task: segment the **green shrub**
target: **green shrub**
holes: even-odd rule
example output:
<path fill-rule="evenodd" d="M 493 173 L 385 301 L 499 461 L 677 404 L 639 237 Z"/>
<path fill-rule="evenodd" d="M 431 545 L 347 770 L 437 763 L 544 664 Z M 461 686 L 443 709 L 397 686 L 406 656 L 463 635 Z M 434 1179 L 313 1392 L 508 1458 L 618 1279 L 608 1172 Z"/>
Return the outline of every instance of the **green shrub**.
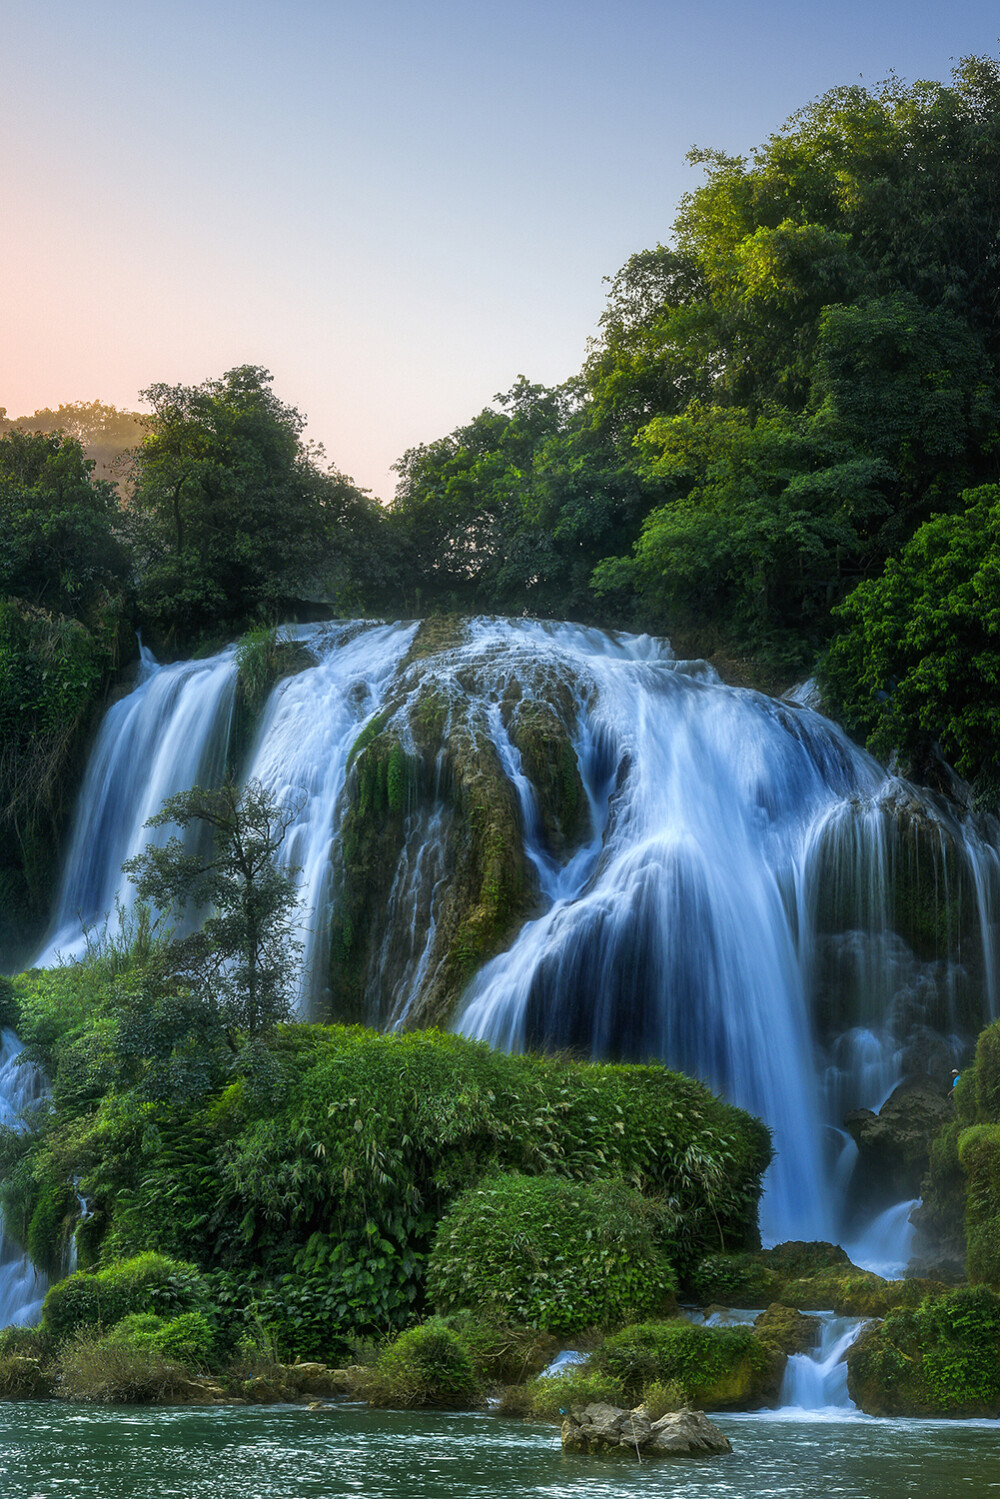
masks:
<path fill-rule="evenodd" d="M 167 1358 L 192 1367 L 200 1367 L 209 1362 L 215 1347 L 215 1336 L 213 1328 L 205 1315 L 199 1311 L 188 1311 L 166 1321 L 154 1336 L 152 1347 Z"/>
<path fill-rule="evenodd" d="M 130 1313 L 154 1311 L 166 1315 L 198 1309 L 205 1303 L 205 1285 L 194 1266 L 150 1252 L 112 1265 L 97 1272 L 77 1272 L 51 1288 L 46 1296 L 43 1311 L 43 1327 L 59 1343 L 80 1328 L 98 1326 L 109 1328 Z"/>
<path fill-rule="evenodd" d="M 691 1279 L 691 1288 L 695 1299 L 704 1304 L 718 1303 L 728 1307 L 763 1307 L 773 1300 L 780 1285 L 780 1276 L 756 1255 L 745 1253 L 734 1255 L 712 1254 L 701 1260 Z"/>
<path fill-rule="evenodd" d="M 559 1374 L 537 1379 L 522 1387 L 524 1394 L 520 1401 L 510 1400 L 506 1405 L 507 1413 L 558 1421 L 573 1409 L 594 1402 L 604 1402 L 621 1407 L 629 1404 L 621 1380 L 605 1372 L 587 1367 L 576 1367 Z"/>
<path fill-rule="evenodd" d="M 959 1133 L 957 1144 L 958 1155 L 966 1180 L 965 1220 L 967 1244 L 967 1273 L 971 1281 L 1000 1286 L 1000 1123 L 976 1124 Z"/>
<path fill-rule="evenodd" d="M 0 1357 L 18 1355 L 43 1360 L 48 1359 L 53 1351 L 52 1340 L 45 1329 L 39 1326 L 12 1325 L 0 1329 Z"/>
<path fill-rule="evenodd" d="M 1000 1297 L 984 1286 L 964 1287 L 947 1294 L 924 1298 L 917 1307 L 891 1310 L 882 1322 L 868 1326 L 847 1354 L 849 1392 L 861 1409 L 872 1415 L 911 1416 L 996 1417 L 1000 1412 Z"/>
<path fill-rule="evenodd" d="M 12 1352 L 0 1354 L 0 1399 L 13 1400 L 46 1398 L 53 1392 L 53 1375 L 38 1358 L 21 1353 Z"/>
<path fill-rule="evenodd" d="M 379 1357 L 367 1387 L 368 1402 L 379 1407 L 419 1407 L 449 1409 L 473 1409 L 481 1403 L 482 1393 L 469 1351 L 457 1334 L 438 1318 L 400 1334 Z"/>
<path fill-rule="evenodd" d="M 523 1381 L 540 1373 L 552 1360 L 559 1349 L 559 1341 L 532 1328 L 515 1327 L 478 1318 L 468 1312 L 442 1318 L 455 1331 L 469 1350 L 477 1376 L 487 1386 L 504 1385 Z"/>
<path fill-rule="evenodd" d="M 751 1329 L 743 1326 L 710 1328 L 675 1320 L 663 1323 L 649 1323 L 627 1327 L 607 1338 L 592 1360 L 596 1368 L 621 1382 L 628 1406 L 638 1405 L 644 1390 L 655 1383 L 669 1385 L 683 1392 L 684 1402 L 703 1408 L 754 1409 L 776 1396 L 785 1359 L 755 1337 Z"/>
<path fill-rule="evenodd" d="M 113 1325 L 103 1336 L 109 1344 L 162 1354 L 167 1360 L 191 1367 L 201 1367 L 209 1361 L 215 1349 L 216 1339 L 213 1327 L 203 1312 L 191 1311 L 168 1319 L 152 1312 L 130 1313 Z"/>
<path fill-rule="evenodd" d="M 674 1274 L 662 1242 L 663 1215 L 652 1202 L 620 1183 L 605 1181 L 582 1183 L 559 1178 L 510 1175 L 493 1178 L 459 1198 L 440 1223 L 428 1265 L 428 1295 L 440 1311 L 467 1306 L 482 1316 L 563 1334 L 620 1323 L 632 1316 L 654 1313 L 672 1304 L 675 1288 Z"/>

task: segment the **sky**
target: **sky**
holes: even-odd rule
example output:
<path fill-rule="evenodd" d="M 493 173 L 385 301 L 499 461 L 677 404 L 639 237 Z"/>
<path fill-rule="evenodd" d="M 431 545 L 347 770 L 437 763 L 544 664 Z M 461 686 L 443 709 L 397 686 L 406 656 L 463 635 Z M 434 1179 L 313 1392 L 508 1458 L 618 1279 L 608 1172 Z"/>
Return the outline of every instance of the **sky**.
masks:
<path fill-rule="evenodd" d="M 271 370 L 276 394 L 308 417 L 307 436 L 324 444 L 329 461 L 384 500 L 392 497 L 395 459 L 467 421 L 521 375 L 554 385 L 578 370 L 603 309 L 608 278 L 637 250 L 668 240 L 679 199 L 701 179 L 684 157 L 695 144 L 745 155 L 804 103 L 839 83 L 946 78 L 960 56 L 997 53 L 1000 10 L 978 0 L 944 6 L 924 0 L 756 0 L 491 0 L 31 0 L 0 0 L 0 130 L 4 155 L 0 204 L 0 404 L 13 416 L 80 399 L 142 410 L 139 392 L 155 382 L 192 385 L 248 362 Z"/>

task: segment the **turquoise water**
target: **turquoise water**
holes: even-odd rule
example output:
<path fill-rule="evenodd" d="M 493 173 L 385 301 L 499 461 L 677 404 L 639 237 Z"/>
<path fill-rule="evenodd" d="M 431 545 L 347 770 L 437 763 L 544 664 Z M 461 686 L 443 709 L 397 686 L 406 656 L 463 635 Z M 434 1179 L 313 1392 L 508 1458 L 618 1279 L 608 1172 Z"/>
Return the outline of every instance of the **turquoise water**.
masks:
<path fill-rule="evenodd" d="M 717 1418 L 734 1444 L 733 1455 L 704 1460 L 663 1460 L 639 1464 L 627 1457 L 588 1458 L 563 1455 L 555 1428 L 478 1415 L 394 1413 L 335 1404 L 313 1413 L 300 1408 L 216 1408 L 209 1410 L 107 1410 L 57 1404 L 0 1404 L 0 1494 L 5 1499 L 329 1499 L 497 1499 L 537 1495 L 552 1499 L 703 1499 L 946 1499 L 1000 1495 L 1000 1424 L 724 1417 Z"/>

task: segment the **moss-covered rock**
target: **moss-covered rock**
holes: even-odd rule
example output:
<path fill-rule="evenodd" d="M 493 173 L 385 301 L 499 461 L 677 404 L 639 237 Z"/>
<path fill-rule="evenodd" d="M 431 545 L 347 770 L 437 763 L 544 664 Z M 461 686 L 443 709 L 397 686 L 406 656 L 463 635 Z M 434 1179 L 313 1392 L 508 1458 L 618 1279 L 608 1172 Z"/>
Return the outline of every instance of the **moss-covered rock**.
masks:
<path fill-rule="evenodd" d="M 821 1331 L 821 1320 L 817 1317 L 805 1315 L 797 1310 L 779 1303 L 773 1303 L 753 1321 L 755 1334 L 761 1341 L 787 1355 L 797 1354 L 807 1351 L 818 1343 Z"/>
<path fill-rule="evenodd" d="M 672 1385 L 679 1391 L 684 1403 L 708 1410 L 750 1410 L 776 1404 L 785 1363 L 784 1353 L 746 1326 L 707 1328 L 678 1320 L 664 1323 L 648 1323 L 627 1327 L 609 1337 L 591 1360 L 595 1368 L 619 1381 L 627 1404 L 637 1405 L 647 1387 L 655 1383 Z"/>
<path fill-rule="evenodd" d="M 549 701 L 521 698 L 511 716 L 510 735 L 520 754 L 523 770 L 535 791 L 543 835 L 550 850 L 558 856 L 576 847 L 587 827 L 589 819 L 588 804 L 568 726 Z"/>
<path fill-rule="evenodd" d="M 892 1310 L 882 1322 L 868 1326 L 847 1353 L 848 1387 L 852 1398 L 861 1409 L 870 1415 L 905 1416 L 995 1417 L 1000 1414 L 1000 1298 L 985 1287 L 973 1287 L 925 1298 L 915 1307 Z"/>

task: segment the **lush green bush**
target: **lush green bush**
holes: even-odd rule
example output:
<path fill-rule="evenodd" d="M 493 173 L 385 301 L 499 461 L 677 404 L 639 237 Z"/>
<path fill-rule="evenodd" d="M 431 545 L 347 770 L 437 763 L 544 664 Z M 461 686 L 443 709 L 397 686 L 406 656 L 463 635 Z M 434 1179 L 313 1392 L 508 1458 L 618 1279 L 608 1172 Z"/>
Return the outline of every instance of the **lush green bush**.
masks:
<path fill-rule="evenodd" d="M 709 1328 L 678 1320 L 626 1327 L 608 1338 L 592 1359 L 594 1367 L 620 1381 L 629 1406 L 639 1402 L 645 1389 L 653 1384 L 668 1385 L 682 1392 L 685 1403 L 708 1409 L 753 1409 L 773 1401 L 777 1394 L 785 1358 L 755 1336 L 752 1329 L 742 1326 Z"/>
<path fill-rule="evenodd" d="M 673 1246 L 680 1267 L 721 1243 L 736 1250 L 754 1242 L 761 1177 L 771 1155 L 767 1131 L 750 1116 L 719 1101 L 699 1084 L 658 1067 L 598 1065 L 500 1053 L 453 1035 L 428 1032 L 383 1036 L 357 1027 L 281 1027 L 266 1041 L 267 1087 L 249 1075 L 225 1084 L 193 1078 L 199 1053 L 170 1036 L 165 1010 L 144 1043 L 134 1026 L 121 1038 L 142 993 L 158 984 L 155 943 L 142 961 L 104 951 L 75 967 L 14 982 L 33 1054 L 52 1067 L 56 1105 L 31 1136 L 0 1135 L 0 1156 L 11 1231 L 26 1234 L 44 1188 L 74 1181 L 92 1210 L 79 1239 L 86 1264 L 102 1266 L 149 1251 L 255 1281 L 252 1298 L 230 1282 L 224 1297 L 233 1335 L 253 1297 L 288 1353 L 337 1358 L 344 1335 L 403 1327 L 422 1310 L 427 1255 L 438 1223 L 455 1199 L 491 1175 L 511 1173 L 587 1183 L 614 1174 L 626 1189 L 661 1203 L 662 1241 Z M 96 1308 L 78 1320 L 108 1319 L 96 1276 L 77 1281 Z M 176 1094 L 148 1086 L 153 1063 L 182 1084 Z M 113 1315 L 146 1307 L 129 1303 Z"/>
<path fill-rule="evenodd" d="M 780 1275 L 755 1254 L 743 1253 L 735 1255 L 711 1254 L 700 1261 L 691 1279 L 691 1290 L 696 1300 L 703 1304 L 717 1303 L 729 1307 L 753 1308 L 766 1306 L 774 1297 L 780 1285 Z"/>
<path fill-rule="evenodd" d="M 81 1328 L 96 1326 L 109 1328 L 131 1313 L 152 1312 L 167 1315 L 202 1309 L 205 1304 L 205 1285 L 195 1266 L 149 1252 L 128 1260 L 117 1262 L 95 1273 L 79 1271 L 52 1287 L 46 1295 L 43 1311 L 43 1327 L 55 1340 L 60 1342 Z"/>
<path fill-rule="evenodd" d="M 592 1402 L 605 1402 L 622 1408 L 629 1403 L 621 1379 L 604 1372 L 585 1366 L 570 1369 L 563 1373 L 536 1379 L 526 1385 L 514 1386 L 505 1391 L 501 1401 L 501 1413 L 545 1420 L 559 1421 L 575 1407 L 584 1406 Z"/>
<path fill-rule="evenodd" d="M 510 1175 L 493 1178 L 459 1197 L 439 1225 L 428 1265 L 428 1295 L 441 1312 L 463 1306 L 492 1319 L 568 1334 L 589 1327 L 606 1327 L 662 1310 L 672 1303 L 676 1286 L 667 1250 L 663 1209 L 631 1189 L 613 1181 L 573 1182 L 562 1178 Z"/>
<path fill-rule="evenodd" d="M 872 1415 L 915 1416 L 996 1417 L 1000 1412 L 1000 1297 L 982 1285 L 923 1299 L 918 1307 L 892 1310 L 882 1322 L 869 1325 L 847 1354 L 850 1394 L 861 1409 Z"/>
<path fill-rule="evenodd" d="M 481 1404 L 482 1394 L 469 1351 L 458 1335 L 443 1321 L 435 1319 L 403 1332 L 379 1357 L 366 1391 L 371 1404 L 383 1407 L 428 1407 L 450 1409 L 471 1409 Z"/>
<path fill-rule="evenodd" d="M 14 1352 L 0 1354 L 0 1399 L 16 1400 L 45 1398 L 52 1394 L 53 1376 L 49 1369 L 35 1356 Z"/>
<path fill-rule="evenodd" d="M 177 1363 L 152 1350 L 101 1334 L 93 1327 L 79 1329 L 62 1347 L 58 1364 L 60 1393 L 70 1399 L 112 1404 L 140 1404 L 161 1402 L 185 1391 L 189 1381 L 189 1373 Z"/>

